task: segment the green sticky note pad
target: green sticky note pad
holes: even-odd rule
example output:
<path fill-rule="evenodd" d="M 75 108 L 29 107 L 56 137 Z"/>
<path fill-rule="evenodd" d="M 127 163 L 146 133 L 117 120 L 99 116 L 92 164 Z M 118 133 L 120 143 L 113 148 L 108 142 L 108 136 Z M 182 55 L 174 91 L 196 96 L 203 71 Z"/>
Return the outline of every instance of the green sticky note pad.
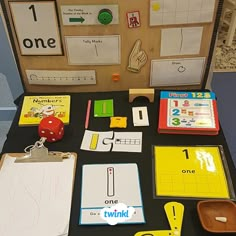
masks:
<path fill-rule="evenodd" d="M 110 117 L 114 116 L 113 99 L 109 99 L 107 100 L 95 100 L 94 105 L 94 117 Z"/>

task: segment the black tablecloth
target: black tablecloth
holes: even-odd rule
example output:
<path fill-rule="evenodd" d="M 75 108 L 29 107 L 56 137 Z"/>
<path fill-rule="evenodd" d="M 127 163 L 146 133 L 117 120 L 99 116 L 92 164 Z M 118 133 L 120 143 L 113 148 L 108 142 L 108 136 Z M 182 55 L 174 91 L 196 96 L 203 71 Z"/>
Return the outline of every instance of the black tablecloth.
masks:
<path fill-rule="evenodd" d="M 65 133 L 63 139 L 58 142 L 45 144 L 50 151 L 76 152 L 78 155 L 76 173 L 75 177 L 70 221 L 69 236 L 92 236 L 96 235 L 103 236 L 133 236 L 137 231 L 154 230 L 166 230 L 170 229 L 164 210 L 164 204 L 170 201 L 177 201 L 183 204 L 185 208 L 182 230 L 182 236 L 207 236 L 213 234 L 206 232 L 202 227 L 197 212 L 197 202 L 201 199 L 184 199 L 170 198 L 154 199 L 153 188 L 152 157 L 152 151 L 153 145 L 222 145 L 225 153 L 234 187 L 236 187 L 236 173 L 222 129 L 217 136 L 176 135 L 164 134 L 158 134 L 157 130 L 159 107 L 159 91 L 155 91 L 155 103 L 149 103 L 147 99 L 143 97 L 137 98 L 133 103 L 129 103 L 129 98 L 128 91 L 121 92 L 78 93 L 76 94 L 71 94 L 71 105 L 70 124 L 65 126 Z M 92 163 L 137 163 L 139 170 L 142 195 L 146 223 L 138 225 L 95 226 L 82 226 L 78 225 L 80 211 L 81 189 L 81 175 L 82 165 Z M 105 99 L 114 99 L 114 116 L 128 116 L 128 125 L 126 129 L 112 129 L 115 131 L 132 131 L 143 132 L 143 140 L 142 153 L 97 152 L 81 151 L 80 147 L 85 130 L 84 126 L 88 99 L 94 100 Z M 14 153 L 23 152 L 24 148 L 36 142 L 39 138 L 37 131 L 37 126 L 31 127 L 19 127 L 18 122 L 22 101 L 21 102 L 8 134 L 3 148 L 2 153 Z M 150 126 L 146 127 L 134 127 L 132 117 L 132 106 L 147 106 Z M 110 118 L 93 118 L 93 111 L 90 117 L 89 130 L 100 131 L 109 131 Z M 27 95 L 40 95 L 38 94 L 24 94 Z M 96 184 L 96 179 L 93 183 Z"/>

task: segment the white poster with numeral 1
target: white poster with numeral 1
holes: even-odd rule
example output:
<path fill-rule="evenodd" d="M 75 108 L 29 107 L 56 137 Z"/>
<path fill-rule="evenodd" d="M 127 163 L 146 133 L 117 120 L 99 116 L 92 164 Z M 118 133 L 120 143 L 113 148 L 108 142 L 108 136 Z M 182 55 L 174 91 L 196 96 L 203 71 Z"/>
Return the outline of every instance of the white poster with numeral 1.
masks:
<path fill-rule="evenodd" d="M 22 55 L 60 55 L 62 54 L 60 34 L 58 28 L 58 23 L 56 11 L 55 1 L 32 1 L 28 2 L 9 2 L 12 16 L 19 45 Z"/>

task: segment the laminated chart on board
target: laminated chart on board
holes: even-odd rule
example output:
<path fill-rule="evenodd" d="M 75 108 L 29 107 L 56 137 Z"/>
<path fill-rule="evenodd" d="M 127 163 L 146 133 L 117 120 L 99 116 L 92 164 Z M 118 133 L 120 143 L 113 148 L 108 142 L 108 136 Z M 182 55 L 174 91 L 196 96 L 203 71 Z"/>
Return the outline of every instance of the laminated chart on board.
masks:
<path fill-rule="evenodd" d="M 163 25 L 184 24 L 212 22 L 214 13 L 215 5 L 216 0 L 159 0 L 150 0 L 150 26 Z"/>
<path fill-rule="evenodd" d="M 232 184 L 228 170 L 226 161 L 224 161 L 224 157 L 222 147 L 218 146 L 154 146 L 154 168 L 155 196 L 158 197 L 164 196 L 175 197 L 207 198 L 224 198 L 228 199 L 235 197 L 234 190 L 231 188 Z"/>
<path fill-rule="evenodd" d="M 102 209 L 112 207 L 118 203 L 122 203 L 129 207 L 133 207 L 135 211 L 131 219 L 124 222 L 124 224 L 145 223 L 139 176 L 138 166 L 134 163 L 122 163 L 116 164 L 110 163 L 112 164 L 91 164 L 83 165 L 82 170 L 82 178 L 81 201 L 81 207 L 80 211 L 79 224 L 83 225 L 90 224 L 107 224 L 107 222 L 100 216 Z M 96 179 L 96 184 L 93 183 Z"/>
<path fill-rule="evenodd" d="M 67 153 L 68 157 L 62 161 L 56 161 L 30 162 L 18 163 L 17 160 L 25 160 L 27 161 L 23 154 L 8 154 L 4 154 L 2 158 L 2 165 L 0 171 L 0 187 L 1 191 L 0 198 L 0 217 L 1 221 L 0 228 L 0 236 L 18 235 L 31 236 L 38 236 L 67 235 L 69 231 L 69 227 L 71 203 L 76 160 L 77 157 L 75 153 Z"/>

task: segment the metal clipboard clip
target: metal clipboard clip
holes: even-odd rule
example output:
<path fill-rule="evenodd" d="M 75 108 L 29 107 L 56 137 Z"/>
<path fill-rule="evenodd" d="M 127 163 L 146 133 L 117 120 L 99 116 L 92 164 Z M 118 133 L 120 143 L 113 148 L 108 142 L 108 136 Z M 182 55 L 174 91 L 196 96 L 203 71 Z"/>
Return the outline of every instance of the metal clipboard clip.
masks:
<path fill-rule="evenodd" d="M 69 157 L 68 153 L 56 152 L 50 152 L 47 150 L 49 149 L 44 146 L 44 142 L 46 141 L 46 138 L 42 137 L 39 141 L 36 141 L 34 145 L 31 145 L 25 148 L 24 151 L 28 154 L 24 156 L 15 160 L 15 163 L 23 163 L 42 162 L 62 162 L 64 158 L 68 158 Z M 29 148 L 29 152 L 28 150 Z"/>

